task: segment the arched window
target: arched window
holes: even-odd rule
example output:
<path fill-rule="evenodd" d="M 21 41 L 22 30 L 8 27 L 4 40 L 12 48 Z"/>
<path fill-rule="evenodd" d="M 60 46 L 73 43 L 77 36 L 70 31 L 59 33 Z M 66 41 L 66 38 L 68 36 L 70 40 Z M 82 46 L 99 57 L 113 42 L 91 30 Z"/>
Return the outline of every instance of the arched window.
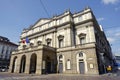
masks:
<path fill-rule="evenodd" d="M 58 64 L 59 62 L 58 71 L 59 73 L 63 73 L 64 69 L 65 70 L 64 57 L 63 55 L 59 55 L 58 58 L 59 59 Z"/>
<path fill-rule="evenodd" d="M 64 36 L 60 35 L 58 36 L 59 48 L 60 48 L 64 46 Z"/>
<path fill-rule="evenodd" d="M 87 70 L 86 55 L 84 54 L 86 53 L 80 52 L 77 54 L 77 72 L 81 74 L 84 74 Z"/>
<path fill-rule="evenodd" d="M 83 57 L 83 53 L 81 51 L 79 54 L 79 57 Z"/>
<path fill-rule="evenodd" d="M 62 62 L 63 58 L 63 56 L 61 54 L 59 57 L 59 62 Z"/>

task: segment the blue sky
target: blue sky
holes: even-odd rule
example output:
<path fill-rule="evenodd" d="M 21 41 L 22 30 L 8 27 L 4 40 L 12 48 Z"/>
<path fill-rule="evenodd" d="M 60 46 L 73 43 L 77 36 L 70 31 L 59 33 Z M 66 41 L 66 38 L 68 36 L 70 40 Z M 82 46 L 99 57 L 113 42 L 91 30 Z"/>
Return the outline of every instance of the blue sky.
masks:
<path fill-rule="evenodd" d="M 33 24 L 39 19 L 42 18 L 46 18 L 51 17 L 56 14 L 60 14 L 64 12 L 65 10 L 70 9 L 72 13 L 77 12 L 82 10 L 87 6 L 91 7 L 91 8 L 93 11 L 95 16 L 99 23 L 100 24 L 102 25 L 104 30 L 106 34 L 108 39 L 110 42 L 113 52 L 113 53 L 120 54 L 120 17 L 120 0 L 42 0 L 49 15 L 49 16 L 47 15 L 42 6 L 40 2 L 40 0 L 0 0 L 0 35 L 9 38 L 11 42 L 13 42 L 18 43 L 19 41 L 20 35 L 23 29 L 28 27 Z"/>

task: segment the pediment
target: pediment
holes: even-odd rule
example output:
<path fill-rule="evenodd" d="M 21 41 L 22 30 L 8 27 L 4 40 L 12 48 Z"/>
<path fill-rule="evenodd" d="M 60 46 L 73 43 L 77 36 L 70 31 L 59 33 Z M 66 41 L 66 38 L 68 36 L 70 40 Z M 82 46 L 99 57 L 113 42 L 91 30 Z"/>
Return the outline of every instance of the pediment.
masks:
<path fill-rule="evenodd" d="M 36 27 L 46 23 L 50 21 L 50 19 L 44 18 L 40 19 L 32 26 L 35 27 Z"/>

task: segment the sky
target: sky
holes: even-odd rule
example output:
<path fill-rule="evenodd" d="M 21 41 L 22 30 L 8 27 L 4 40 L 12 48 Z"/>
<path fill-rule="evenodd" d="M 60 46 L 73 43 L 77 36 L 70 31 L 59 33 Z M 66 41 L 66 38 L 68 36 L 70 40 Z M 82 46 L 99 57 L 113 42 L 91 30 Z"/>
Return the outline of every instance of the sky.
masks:
<path fill-rule="evenodd" d="M 78 12 L 82 10 L 87 6 L 89 6 L 92 10 L 99 24 L 102 25 L 103 28 L 108 40 L 109 40 L 110 44 L 112 48 L 112 52 L 115 54 L 116 54 L 120 55 L 120 0 L 7 0 L 0 0 L 0 36 L 8 37 L 7 38 L 11 40 L 9 41 L 16 43 L 16 45 L 19 41 L 20 35 L 22 31 L 24 28 L 28 28 L 31 24 L 32 25 L 41 18 L 50 18 L 57 14 L 58 15 L 64 12 L 68 9 L 73 13 Z M 46 12 L 44 9 L 44 8 L 45 7 L 46 11 L 47 10 L 47 14 Z M 42 5 L 41 2 L 43 3 L 44 7 Z"/>

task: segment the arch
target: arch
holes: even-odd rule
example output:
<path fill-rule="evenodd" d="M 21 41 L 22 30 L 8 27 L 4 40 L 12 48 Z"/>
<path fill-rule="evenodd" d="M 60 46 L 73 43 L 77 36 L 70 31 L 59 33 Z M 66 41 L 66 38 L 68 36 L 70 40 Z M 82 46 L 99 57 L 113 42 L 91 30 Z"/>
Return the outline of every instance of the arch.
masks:
<path fill-rule="evenodd" d="M 87 66 L 86 57 L 85 53 L 81 52 L 79 52 L 79 54 L 78 52 L 76 56 L 77 62 L 77 72 L 81 74 L 85 74 L 87 71 Z"/>
<path fill-rule="evenodd" d="M 13 73 L 16 72 L 17 64 L 17 57 L 16 55 L 13 59 L 12 70 L 11 72 Z"/>
<path fill-rule="evenodd" d="M 58 72 L 60 73 L 64 73 L 62 72 L 66 70 L 65 69 L 64 56 L 63 55 L 59 55 L 58 58 Z"/>
<path fill-rule="evenodd" d="M 20 69 L 21 70 L 18 72 L 23 73 L 25 72 L 26 58 L 26 55 L 23 55 L 21 58 Z"/>
<path fill-rule="evenodd" d="M 35 73 L 36 71 L 36 65 L 37 59 L 37 55 L 35 53 L 31 55 L 30 62 L 30 68 L 29 73 L 32 74 L 30 73 Z"/>
<path fill-rule="evenodd" d="M 46 66 L 45 64 L 46 69 L 46 73 L 52 73 L 52 62 L 50 57 L 48 56 L 46 56 Z"/>

